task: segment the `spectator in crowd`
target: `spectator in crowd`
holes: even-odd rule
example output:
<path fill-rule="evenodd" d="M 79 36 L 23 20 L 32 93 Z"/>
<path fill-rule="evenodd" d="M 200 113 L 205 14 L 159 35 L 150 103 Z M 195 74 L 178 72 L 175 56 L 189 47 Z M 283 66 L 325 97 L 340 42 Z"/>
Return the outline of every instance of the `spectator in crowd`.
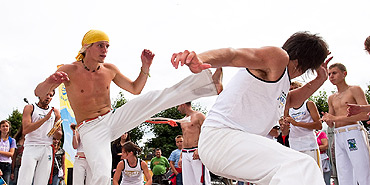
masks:
<path fill-rule="evenodd" d="M 114 141 L 113 141 L 111 145 L 112 159 L 112 179 L 115 172 L 116 168 L 118 164 L 122 159 L 121 160 L 122 151 L 122 147 L 125 142 L 130 141 L 131 141 L 130 136 L 128 132 L 125 132 L 123 135 Z M 121 181 L 122 180 L 119 180 L 119 184 Z"/>
<path fill-rule="evenodd" d="M 347 105 L 352 104 L 367 105 L 365 94 L 360 86 L 347 85 L 345 78 L 347 75 L 346 67 L 340 63 L 334 63 L 329 68 L 329 79 L 331 83 L 337 87 L 337 92 L 328 97 L 329 113 L 323 113 L 322 120 L 326 122 L 329 127 L 334 127 L 335 144 L 335 155 L 338 180 L 339 184 L 345 185 L 348 184 L 353 184 L 366 185 L 370 184 L 370 163 L 369 158 L 368 143 L 365 142 L 364 134 L 359 123 L 360 120 L 366 120 L 369 118 L 366 112 L 348 116 L 347 113 Z"/>
<path fill-rule="evenodd" d="M 322 162 L 322 165 L 324 180 L 326 184 L 326 185 L 330 185 L 331 171 L 331 166 L 329 157 L 327 154 L 327 150 L 329 146 L 327 136 L 325 132 L 318 130 L 316 132 L 317 142 L 319 146 L 320 154 L 320 158 Z"/>
<path fill-rule="evenodd" d="M 15 139 L 9 136 L 10 132 L 10 122 L 6 120 L 2 120 L 0 123 L 0 133 L 1 137 L 0 146 L 0 169 L 3 173 L 3 177 L 6 182 L 9 183 L 10 181 L 11 171 L 12 157 L 14 153 L 16 147 L 16 143 Z"/>
<path fill-rule="evenodd" d="M 289 139 L 290 125 L 288 122 L 285 122 L 283 117 L 282 116 L 279 120 L 280 130 L 281 131 L 278 137 L 277 138 L 277 142 L 278 142 L 285 146 L 289 148 L 290 147 L 289 143 Z"/>
<path fill-rule="evenodd" d="M 23 127 L 21 126 L 18 130 L 16 134 L 14 136 L 15 141 L 16 139 L 17 146 L 15 150 L 14 154 L 12 157 L 12 165 L 11 180 L 9 184 L 12 185 L 17 185 L 17 181 L 20 165 L 21 167 L 21 162 L 24 146 L 23 147 L 25 139 L 23 133 Z"/>
<path fill-rule="evenodd" d="M 76 124 L 71 124 L 71 128 L 73 132 L 73 136 L 72 145 L 74 149 L 77 149 L 77 151 L 73 168 L 73 184 L 78 185 L 82 185 L 86 184 L 89 185 L 91 184 L 92 174 L 91 170 L 86 160 L 86 158 L 83 149 L 83 145 L 81 142 L 79 133 L 76 129 Z"/>
<path fill-rule="evenodd" d="M 312 157 L 316 162 L 321 169 L 321 162 L 319 156 L 320 151 L 318 146 L 316 137 L 314 131 L 316 129 L 318 130 L 322 129 L 322 124 L 320 120 L 320 116 L 317 108 L 314 102 L 309 100 L 305 100 L 301 105 L 294 106 L 290 108 L 285 110 L 285 121 L 290 123 L 289 142 L 290 148 L 308 155 Z M 291 82 L 290 89 L 288 90 L 292 91 L 298 88 L 302 87 L 302 83 L 295 81 Z"/>
<path fill-rule="evenodd" d="M 65 152 L 61 145 L 60 139 L 54 138 L 53 139 L 53 144 L 55 151 L 54 167 L 52 173 L 53 171 L 52 178 L 52 182 L 48 184 L 50 185 L 59 185 L 60 181 L 63 181 L 65 178 Z"/>
<path fill-rule="evenodd" d="M 139 158 L 138 159 L 138 154 L 140 154 L 141 150 L 137 145 L 130 141 L 123 143 L 122 150 L 122 156 L 123 160 L 118 163 L 113 179 L 113 185 L 119 185 L 118 181 L 120 178 L 120 176 L 122 176 L 122 180 L 120 184 L 121 185 L 144 185 L 143 173 L 145 175 L 146 181 L 145 185 L 151 185 L 152 183 L 152 178 L 149 171 L 148 166 L 145 161 L 144 161 Z"/>
<path fill-rule="evenodd" d="M 182 172 L 181 163 L 179 164 L 180 157 L 181 155 L 181 151 L 183 147 L 182 145 L 183 143 L 183 136 L 181 135 L 177 135 L 179 136 L 176 136 L 175 140 L 177 148 L 170 154 L 169 161 L 172 172 L 175 174 L 175 179 L 173 184 L 176 185 L 182 185 Z"/>
<path fill-rule="evenodd" d="M 53 136 L 59 139 L 63 136 L 60 127 L 52 136 L 48 136 L 48 132 L 53 128 L 57 121 L 61 118 L 59 110 L 50 106 L 49 105 L 56 91 L 52 90 L 39 98 L 39 102 L 35 104 L 29 104 L 24 107 L 22 121 L 23 133 L 25 136 L 24 149 L 22 157 L 22 164 L 19 171 L 18 180 L 18 184 L 23 185 L 40 185 L 47 184 L 51 174 L 52 163 L 53 155 L 53 150 L 51 145 L 53 144 Z"/>
<path fill-rule="evenodd" d="M 151 159 L 150 167 L 153 173 L 153 183 L 157 183 L 167 185 L 168 183 L 168 181 L 165 175 L 169 168 L 170 167 L 169 164 L 168 160 L 163 156 L 160 148 L 156 148 L 155 150 L 155 154 L 156 156 Z"/>
<path fill-rule="evenodd" d="M 278 135 L 279 137 L 280 131 L 280 127 L 279 125 L 275 125 L 270 131 L 266 137 L 274 140 L 277 140 Z"/>

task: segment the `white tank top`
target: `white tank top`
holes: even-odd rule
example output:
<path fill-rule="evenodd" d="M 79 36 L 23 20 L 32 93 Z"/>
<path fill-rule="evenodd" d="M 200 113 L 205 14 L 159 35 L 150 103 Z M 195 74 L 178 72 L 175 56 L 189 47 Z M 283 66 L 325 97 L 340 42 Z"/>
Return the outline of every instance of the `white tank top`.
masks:
<path fill-rule="evenodd" d="M 141 168 L 141 161 L 138 157 L 138 160 L 136 166 L 132 167 L 129 165 L 127 160 L 125 159 L 123 160 L 124 164 L 124 169 L 122 172 L 122 180 L 120 185 L 143 185 L 144 183 L 143 175 L 143 171 Z"/>
<path fill-rule="evenodd" d="M 308 150 L 317 149 L 318 147 L 314 130 L 301 127 L 295 126 L 291 124 L 290 127 L 289 139 L 290 147 L 291 148 L 298 151 L 303 151 Z M 289 111 L 289 115 L 297 122 L 304 122 L 306 123 L 313 122 L 313 120 L 307 107 L 307 99 L 300 107 L 296 109 L 294 108 L 290 108 Z"/>
<path fill-rule="evenodd" d="M 47 133 L 53 128 L 55 120 L 55 115 L 56 114 L 52 113 L 50 118 L 40 126 L 40 127 L 33 131 L 25 135 L 25 139 L 24 146 L 31 145 L 51 145 L 53 137 L 49 137 L 48 138 Z M 31 124 L 36 122 L 41 119 L 45 117 L 47 114 L 52 108 L 50 105 L 48 109 L 43 109 L 37 106 L 37 104 L 32 104 L 33 108 L 33 112 L 31 114 Z"/>
<path fill-rule="evenodd" d="M 247 132 L 264 136 L 267 136 L 269 132 L 283 114 L 290 85 L 290 79 L 286 68 L 284 72 L 278 80 L 274 81 L 265 81 L 256 77 L 247 69 L 244 68 L 239 70 L 218 97 L 214 105 L 210 111 L 203 125 L 203 126 L 218 127 L 226 127 L 243 130 Z"/>

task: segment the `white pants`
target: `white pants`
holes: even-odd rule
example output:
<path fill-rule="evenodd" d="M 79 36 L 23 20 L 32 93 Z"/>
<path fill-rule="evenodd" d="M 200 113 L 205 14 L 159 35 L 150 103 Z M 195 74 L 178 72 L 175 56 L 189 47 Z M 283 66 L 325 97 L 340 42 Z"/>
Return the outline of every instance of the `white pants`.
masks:
<path fill-rule="evenodd" d="M 93 183 L 91 183 L 92 175 L 91 169 L 90 168 L 85 158 L 83 158 L 75 157 L 75 160 L 73 168 L 73 184 L 76 185 L 84 185 L 85 183 L 85 178 L 86 180 L 86 185 L 93 185 Z"/>
<path fill-rule="evenodd" d="M 166 109 L 202 97 L 211 96 L 217 94 L 216 88 L 213 82 L 211 73 L 209 70 L 205 70 L 198 74 L 189 76 L 177 84 L 169 88 L 162 90 L 152 91 L 129 101 L 121 107 L 109 113 L 94 120 L 86 122 L 79 127 L 80 138 L 84 148 L 86 159 L 92 171 L 93 176 L 92 181 L 93 184 L 106 185 L 110 185 L 111 181 L 111 155 L 110 142 L 116 139 L 126 132 L 134 128 L 150 117 L 159 112 Z"/>
<path fill-rule="evenodd" d="M 319 149 L 315 149 L 311 150 L 301 151 L 300 152 L 305 154 L 308 155 L 313 158 L 320 169 L 322 172 L 322 166 L 321 162 L 320 153 Z"/>
<path fill-rule="evenodd" d="M 25 146 L 22 157 L 21 166 L 19 171 L 18 180 L 18 184 L 23 185 L 31 185 L 33 181 L 33 185 L 47 185 L 49 180 L 52 166 L 53 158 L 53 150 L 51 146 L 39 145 L 33 145 L 29 146 Z"/>
<path fill-rule="evenodd" d="M 353 130 L 342 132 L 340 133 L 336 132 L 339 129 L 345 129 L 356 125 L 350 125 L 342 127 L 335 129 L 335 146 L 336 165 L 339 184 L 348 185 L 357 184 L 356 181 L 361 185 L 370 185 L 370 176 L 369 153 L 364 139 L 362 130 Z"/>
<path fill-rule="evenodd" d="M 209 170 L 218 175 L 237 180 L 262 185 L 325 185 L 322 174 L 318 166 L 312 158 L 299 152 L 284 146 L 277 142 L 265 137 L 230 128 L 225 128 L 203 127 L 199 137 L 198 149 L 200 157 Z"/>
<path fill-rule="evenodd" d="M 209 185 L 211 184 L 210 175 L 209 171 L 203 164 L 201 160 L 197 159 L 198 160 L 193 160 L 193 156 L 194 152 L 186 152 L 186 149 L 182 149 L 182 174 L 183 184 L 186 185 L 203 185 L 201 184 Z"/>

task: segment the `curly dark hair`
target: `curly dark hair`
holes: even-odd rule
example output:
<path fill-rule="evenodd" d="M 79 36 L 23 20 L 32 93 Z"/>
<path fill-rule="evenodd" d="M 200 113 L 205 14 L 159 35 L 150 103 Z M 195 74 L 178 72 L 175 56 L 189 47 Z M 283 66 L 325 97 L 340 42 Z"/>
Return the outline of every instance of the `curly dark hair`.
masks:
<path fill-rule="evenodd" d="M 293 34 L 284 44 L 282 48 L 288 53 L 290 60 L 298 60 L 297 68 L 300 72 L 304 73 L 308 70 L 314 70 L 320 67 L 320 66 L 324 61 L 329 53 L 328 49 L 328 45 L 321 37 L 316 34 L 312 34 L 306 31 L 304 32 L 298 32 Z"/>

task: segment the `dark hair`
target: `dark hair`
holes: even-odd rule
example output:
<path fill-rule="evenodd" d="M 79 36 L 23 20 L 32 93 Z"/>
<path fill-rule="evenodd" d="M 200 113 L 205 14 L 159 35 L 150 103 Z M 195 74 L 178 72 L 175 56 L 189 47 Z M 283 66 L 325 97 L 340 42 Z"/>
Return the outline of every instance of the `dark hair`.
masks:
<path fill-rule="evenodd" d="M 364 43 L 365 49 L 366 51 L 370 53 L 370 36 L 368 36 L 365 41 Z"/>
<path fill-rule="evenodd" d="M 326 42 L 319 36 L 315 34 L 311 34 L 308 32 L 297 32 L 292 35 L 284 44 L 282 48 L 288 53 L 290 60 L 298 60 L 297 69 L 303 73 L 310 69 L 310 70 L 314 70 L 320 67 L 326 58 L 328 54 L 328 46 Z"/>
<path fill-rule="evenodd" d="M 124 148 L 125 152 L 134 152 L 132 153 L 136 156 L 141 152 L 141 148 L 136 145 L 132 142 L 130 141 L 128 141 L 124 143 L 122 147 L 123 150 Z"/>
<path fill-rule="evenodd" d="M 191 102 L 187 102 L 185 103 L 187 106 L 191 106 Z"/>
<path fill-rule="evenodd" d="M 160 148 L 156 148 L 155 151 L 161 151 L 161 149 Z"/>
<path fill-rule="evenodd" d="M 113 140 L 113 145 L 121 146 L 120 141 L 121 141 L 121 137 L 117 138 L 114 142 Z M 130 141 L 131 141 L 130 135 L 129 132 L 125 132 L 127 133 L 127 137 L 125 141 L 125 142 Z"/>
<path fill-rule="evenodd" d="M 9 133 L 8 131 L 7 136 L 9 136 L 11 132 L 11 125 L 10 121 L 6 120 L 2 120 L 0 123 L 0 128 L 1 126 L 2 125 L 6 123 L 10 124 L 9 125 Z M 1 134 L 1 129 L 0 131 L 0 136 Z"/>

